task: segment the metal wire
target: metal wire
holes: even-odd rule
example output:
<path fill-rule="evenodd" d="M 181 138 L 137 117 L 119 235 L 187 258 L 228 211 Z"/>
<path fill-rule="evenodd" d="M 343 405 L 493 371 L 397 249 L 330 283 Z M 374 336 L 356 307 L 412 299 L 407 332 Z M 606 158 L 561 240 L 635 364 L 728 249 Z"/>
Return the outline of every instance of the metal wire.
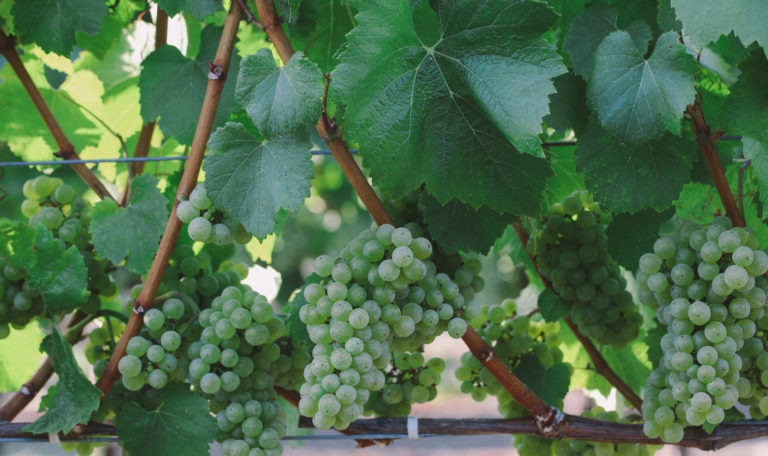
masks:
<path fill-rule="evenodd" d="M 296 441 L 309 440 L 320 441 L 343 440 L 354 440 L 358 439 L 369 440 L 391 440 L 408 439 L 408 434 L 386 434 L 379 433 L 375 434 L 366 434 L 350 435 L 338 434 L 316 435 L 305 435 L 285 436 L 280 440 L 289 441 Z M 39 443 L 45 443 L 49 441 L 46 435 L 42 435 L 38 438 L 32 437 L 25 438 L 19 437 L 0 437 L 0 443 L 12 442 Z M 65 439 L 61 440 L 63 442 L 120 442 L 122 439 L 118 437 L 95 437 L 93 438 Z M 445 436 L 457 436 L 465 434 L 419 434 L 418 438 L 425 438 Z"/>
<path fill-rule="evenodd" d="M 47 166 L 64 165 L 102 163 L 121 163 L 144 162 L 181 161 L 187 160 L 189 156 L 174 156 L 172 157 L 139 157 L 117 158 L 95 159 L 61 160 L 25 161 L 18 161 L 0 162 L 0 168 L 5 167 L 32 166 Z M 310 150 L 311 155 L 331 155 L 330 150 Z M 357 154 L 359 150 L 349 150 L 353 154 Z"/>

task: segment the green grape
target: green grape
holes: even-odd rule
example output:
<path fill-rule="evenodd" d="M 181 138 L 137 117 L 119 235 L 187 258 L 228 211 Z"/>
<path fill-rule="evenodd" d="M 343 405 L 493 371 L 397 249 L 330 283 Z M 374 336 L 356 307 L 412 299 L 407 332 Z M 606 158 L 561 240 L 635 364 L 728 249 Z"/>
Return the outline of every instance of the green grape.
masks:
<path fill-rule="evenodd" d="M 206 219 L 202 217 L 196 217 L 189 222 L 188 227 L 188 234 L 193 240 L 198 241 L 206 242 L 213 232 L 213 227 L 211 223 Z"/>

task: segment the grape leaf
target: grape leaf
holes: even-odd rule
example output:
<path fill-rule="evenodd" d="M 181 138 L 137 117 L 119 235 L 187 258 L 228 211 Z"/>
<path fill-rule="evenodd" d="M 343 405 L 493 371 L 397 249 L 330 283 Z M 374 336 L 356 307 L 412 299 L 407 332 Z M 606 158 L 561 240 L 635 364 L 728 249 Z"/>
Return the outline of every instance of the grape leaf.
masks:
<path fill-rule="evenodd" d="M 639 258 L 643 254 L 651 251 L 654 243 L 658 237 L 659 226 L 674 215 L 674 209 L 670 208 L 662 212 L 651 209 L 645 209 L 634 214 L 624 213 L 615 215 L 607 229 L 608 251 L 618 264 L 630 271 L 637 270 Z"/>
<path fill-rule="evenodd" d="M 566 71 L 551 45 L 538 38 L 557 18 L 543 3 L 524 1 L 490 1 L 479 9 L 473 1 L 439 2 L 437 14 L 424 4 L 417 6 L 406 0 L 370 0 L 355 3 L 361 11 L 356 17 L 358 25 L 348 36 L 348 42 L 341 52 L 331 88 L 336 98 L 346 103 L 344 130 L 359 144 L 374 180 L 384 191 L 399 197 L 425 183 L 427 188 L 443 205 L 455 197 L 475 208 L 485 205 L 500 212 L 536 214 L 544 177 L 550 172 L 546 163 L 535 158 L 543 156 L 538 135 L 541 131 L 541 120 L 548 110 L 548 95 L 555 91 L 551 79 Z"/>
<path fill-rule="evenodd" d="M 102 21 L 108 10 L 105 2 L 84 0 L 21 0 L 14 2 L 11 12 L 14 17 L 14 25 L 15 31 L 22 43 L 34 42 L 47 52 L 54 52 L 68 57 L 76 42 L 76 34 L 79 30 L 92 36 L 99 31 Z"/>
<path fill-rule="evenodd" d="M 133 455 L 152 456 L 165 456 L 173 454 L 189 456 L 207 456 L 209 444 L 217 438 L 219 433 L 215 420 L 211 414 L 207 401 L 200 395 L 190 390 L 187 384 L 174 383 L 163 389 L 162 402 L 156 410 L 146 410 L 135 402 L 125 403 L 117 416 L 117 435 L 122 438 L 125 451 Z"/>
<path fill-rule="evenodd" d="M 84 304 L 87 296 L 87 271 L 82 256 L 76 247 L 71 246 L 65 250 L 57 239 L 54 239 L 52 233 L 42 225 L 37 224 L 17 231 L 16 235 L 12 238 L 13 246 L 13 255 L 8 256 L 10 264 L 15 268 L 21 268 L 27 271 L 26 278 L 34 288 L 39 290 L 45 304 L 46 310 L 51 312 L 70 311 Z"/>
<path fill-rule="evenodd" d="M 280 210 L 296 211 L 309 195 L 314 169 L 309 151 L 310 143 L 306 133 L 299 133 L 263 141 L 249 133 L 241 123 L 228 122 L 226 126 L 218 129 L 211 136 L 208 146 L 211 150 L 204 163 L 206 178 L 205 185 L 209 196 L 215 205 L 223 210 L 261 240 L 274 231 L 276 216 Z"/>
<path fill-rule="evenodd" d="M 0 394 L 18 390 L 38 368 L 40 358 L 39 347 L 44 336 L 37 323 L 32 322 L 19 330 L 12 329 L 9 336 L 4 339 L 0 340 Z"/>
<path fill-rule="evenodd" d="M 547 190 L 544 203 L 549 207 L 554 204 L 562 201 L 574 191 L 586 188 L 584 175 L 576 170 L 576 157 L 575 153 L 576 147 L 573 146 L 552 148 L 548 157 L 550 160 L 554 175 L 547 179 Z"/>
<path fill-rule="evenodd" d="M 289 333 L 292 340 L 299 343 L 302 349 L 310 351 L 315 344 L 311 340 L 308 333 L 307 325 L 302 322 L 300 318 L 300 310 L 307 302 L 304 296 L 304 290 L 306 286 L 312 283 L 320 283 L 325 279 L 314 272 L 306 278 L 304 284 L 293 297 L 287 308 L 288 316 L 285 322 L 285 326 Z"/>
<path fill-rule="evenodd" d="M 586 103 L 586 85 L 582 79 L 571 73 L 567 73 L 554 79 L 555 87 L 557 92 L 549 96 L 550 103 L 549 106 L 550 112 L 545 118 L 545 122 L 554 129 L 559 132 L 564 132 L 571 128 L 578 137 L 586 127 L 588 123 L 590 115 Z"/>
<path fill-rule="evenodd" d="M 557 363 L 548 368 L 544 367 L 535 355 L 529 354 L 522 357 L 521 361 L 513 370 L 520 380 L 524 383 L 543 401 L 549 404 L 556 404 L 562 401 L 569 389 L 571 375 L 569 367 L 566 363 Z"/>
<path fill-rule="evenodd" d="M 577 150 L 577 169 L 585 173 L 587 187 L 593 192 L 596 200 L 613 212 L 635 212 L 649 207 L 661 210 L 666 209 L 676 199 L 684 184 L 689 180 L 692 163 L 696 158 L 697 151 L 696 146 L 678 137 L 669 134 L 657 140 L 631 146 L 614 139 L 598 126 L 591 124 L 579 139 Z"/>
<path fill-rule="evenodd" d="M 647 355 L 654 368 L 658 367 L 661 359 L 664 354 L 660 343 L 661 339 L 667 332 L 667 328 L 661 325 L 656 325 L 647 332 L 643 342 L 648 346 Z"/>
<path fill-rule="evenodd" d="M 768 145 L 768 89 L 765 83 L 765 76 L 768 69 L 768 61 L 762 52 L 755 51 L 739 66 L 742 71 L 737 82 L 730 87 L 731 92 L 723 105 L 722 112 L 728 114 L 721 116 L 721 120 L 727 129 L 741 135 L 753 138 Z"/>
<path fill-rule="evenodd" d="M 606 361 L 613 371 L 635 391 L 643 391 L 646 387 L 646 382 L 651 370 L 651 364 L 647 356 L 647 352 L 648 346 L 640 339 L 632 342 L 623 348 L 618 349 L 612 345 L 605 345 L 601 347 L 600 351 Z"/>
<path fill-rule="evenodd" d="M 768 148 L 765 147 L 764 144 L 752 138 L 744 136 L 742 140 L 744 157 L 751 160 L 751 168 L 761 197 L 768 196 Z M 760 217 L 764 218 L 768 217 L 768 206 L 763 203 L 762 209 L 759 213 Z"/>
<path fill-rule="evenodd" d="M 59 71 L 48 66 L 49 65 L 44 65 L 44 73 L 47 81 L 53 90 L 58 89 L 65 80 L 67 76 L 67 73 Z"/>
<path fill-rule="evenodd" d="M 658 38 L 653 52 L 649 59 L 644 59 L 645 48 L 638 50 L 629 32 L 617 31 L 608 35 L 597 48 L 594 61 L 594 69 L 587 88 L 588 101 L 595 109 L 603 126 L 619 139 L 628 144 L 638 144 L 661 136 L 667 131 L 679 135 L 683 113 L 687 105 L 694 101 L 695 91 L 694 74 L 697 68 L 695 61 L 678 41 L 678 35 L 673 32 L 667 32 Z"/>
<path fill-rule="evenodd" d="M 349 4 L 344 5 L 338 0 L 317 0 L 310 2 L 290 1 L 291 16 L 293 18 L 295 9 L 298 8 L 297 15 L 298 21 L 291 23 L 289 28 L 291 41 L 297 49 L 302 49 L 306 57 L 317 64 L 323 72 L 328 72 L 334 69 L 337 63 L 336 54 L 339 49 L 346 41 L 346 35 L 354 27 L 353 10 Z"/>
<path fill-rule="evenodd" d="M 493 245 L 496 239 L 501 236 L 508 225 L 516 221 L 517 217 L 511 214 L 502 214 L 484 207 L 476 210 L 459 201 L 454 199 L 443 205 L 425 191 L 421 197 L 421 202 L 424 206 L 424 219 L 429 228 L 431 236 L 440 246 L 448 251 L 474 251 L 485 255 Z"/>
<path fill-rule="evenodd" d="M 284 67 L 278 68 L 275 64 L 274 57 L 269 49 L 263 48 L 253 55 L 246 57 L 241 64 L 235 91 L 236 100 L 246 111 L 260 132 L 268 139 L 295 131 L 304 125 L 317 119 L 321 110 L 321 100 L 323 93 L 321 82 L 322 75 L 318 67 L 299 52 L 295 53 Z"/>
<path fill-rule="evenodd" d="M 170 17 L 180 13 L 190 14 L 198 19 L 202 19 L 207 16 L 223 9 L 220 1 L 214 0 L 157 0 L 158 6 L 167 12 Z"/>
<path fill-rule="evenodd" d="M 657 23 L 662 30 L 670 30 L 681 31 L 682 25 L 677 18 L 674 10 L 671 5 L 671 0 L 657 0 Z"/>
<path fill-rule="evenodd" d="M 144 60 L 139 80 L 141 111 L 141 116 L 146 123 L 159 118 L 159 125 L 164 134 L 175 137 L 181 144 L 191 144 L 208 82 L 207 75 L 209 71 L 206 62 L 213 61 L 221 28 L 209 26 L 203 30 L 201 39 L 202 47 L 194 60 L 184 56 L 173 46 L 165 45 L 154 51 Z M 240 60 L 237 54 L 233 54 L 228 70 L 229 76 L 225 84 L 217 110 L 213 128 L 222 125 L 234 109 L 234 88 Z"/>
<path fill-rule="evenodd" d="M 671 4 L 683 26 L 683 33 L 692 39 L 699 49 L 703 48 L 712 41 L 716 41 L 721 35 L 727 35 L 733 30 L 746 47 L 755 41 L 764 48 L 768 47 L 768 30 L 765 25 L 768 20 L 768 11 L 763 0 L 730 0 L 726 2 L 715 0 L 672 0 Z"/>
<path fill-rule="evenodd" d="M 563 49 L 570 57 L 574 72 L 588 80 L 592 70 L 595 50 L 602 40 L 611 33 L 617 30 L 616 21 L 618 15 L 615 7 L 604 5 L 597 5 L 587 9 L 572 21 L 563 41 Z"/>
<path fill-rule="evenodd" d="M 56 433 L 61 432 L 68 433 L 75 425 L 88 422 L 92 413 L 99 408 L 100 403 L 101 391 L 87 379 L 76 362 L 71 345 L 65 339 L 58 328 L 54 324 L 53 332 L 43 340 L 41 347 L 50 357 L 54 370 L 58 377 L 57 388 L 57 393 L 46 413 L 34 422 L 26 426 L 22 431 L 36 433 Z"/>
<path fill-rule="evenodd" d="M 557 321 L 567 316 L 570 311 L 570 303 L 562 299 L 550 288 L 546 288 L 538 296 L 537 306 L 541 314 L 547 322 L 552 322 Z"/>
<path fill-rule="evenodd" d="M 134 0 L 120 0 L 111 12 L 104 18 L 102 26 L 96 34 L 92 36 L 79 30 L 76 35 L 77 45 L 82 48 L 92 53 L 98 58 L 103 60 L 107 53 L 119 39 L 124 28 L 133 21 L 137 13 L 145 7 L 145 2 Z"/>
<path fill-rule="evenodd" d="M 108 199 L 98 202 L 91 211 L 92 222 L 89 227 L 95 251 L 118 266 L 124 259 L 126 268 L 139 274 L 144 274 L 149 270 L 168 218 L 167 201 L 157 187 L 157 180 L 152 174 L 144 174 L 134 178 L 131 185 L 131 195 L 128 207 L 121 208 L 112 200 Z"/>

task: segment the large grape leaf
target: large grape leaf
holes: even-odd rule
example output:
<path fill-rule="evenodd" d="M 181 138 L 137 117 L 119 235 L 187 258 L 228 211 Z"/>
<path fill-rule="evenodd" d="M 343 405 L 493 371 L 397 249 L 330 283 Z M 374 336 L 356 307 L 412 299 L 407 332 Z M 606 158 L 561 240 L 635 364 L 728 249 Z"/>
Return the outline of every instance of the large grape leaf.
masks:
<path fill-rule="evenodd" d="M 186 383 L 174 383 L 163 389 L 161 406 L 154 410 L 146 410 L 135 402 L 129 402 L 123 405 L 116 419 L 117 434 L 122 440 L 126 452 L 132 455 L 153 456 L 182 455 L 189 456 L 207 456 L 209 444 L 217 438 L 219 434 L 215 419 L 211 414 L 207 401 L 199 394 L 191 391 Z"/>
<path fill-rule="evenodd" d="M 695 144 L 690 144 L 681 138 L 668 134 L 659 139 L 636 145 L 629 145 L 615 139 L 599 126 L 591 124 L 579 139 L 577 150 L 577 168 L 585 173 L 587 187 L 595 194 L 595 199 L 613 212 L 635 212 L 649 207 L 661 210 L 666 209 L 676 199 L 684 184 L 689 180 L 692 164 L 696 157 L 697 149 Z"/>
<path fill-rule="evenodd" d="M 617 31 L 608 35 L 598 47 L 595 54 L 593 71 L 587 89 L 588 100 L 598 113 L 601 123 L 615 136 L 627 144 L 636 144 L 660 137 L 667 131 L 676 134 L 680 133 L 681 120 L 686 106 L 694 101 L 695 93 L 694 74 L 697 68 L 695 61 L 680 43 L 677 33 L 667 32 L 658 38 L 650 58 L 644 59 L 645 48 L 639 50 L 628 31 Z"/>
<path fill-rule="evenodd" d="M 102 21 L 108 10 L 105 2 L 85 0 L 19 0 L 14 2 L 12 9 L 15 31 L 22 43 L 36 42 L 44 51 L 57 53 L 68 57 L 76 42 L 76 33 L 80 31 L 93 35 L 99 31 Z"/>
<path fill-rule="evenodd" d="M 434 197 L 424 191 L 421 198 L 421 203 L 424 207 L 424 219 L 429 228 L 431 236 L 440 246 L 448 251 L 474 251 L 485 255 L 493 245 L 497 238 L 501 236 L 508 225 L 516 221 L 517 217 L 511 214 L 502 214 L 484 207 L 477 210 L 455 199 L 442 206 Z"/>
<path fill-rule="evenodd" d="M 545 288 L 539 295 L 537 301 L 537 306 L 543 318 L 549 322 L 555 322 L 567 316 L 571 309 L 571 302 L 563 299 L 550 288 Z"/>
<path fill-rule="evenodd" d="M 146 6 L 146 2 L 135 0 L 121 0 L 108 15 L 104 18 L 102 26 L 96 34 L 92 36 L 82 31 L 77 31 L 76 38 L 78 46 L 92 53 L 100 59 L 104 59 L 107 53 L 111 48 L 119 39 L 122 33 L 123 29 L 135 19 L 136 14 Z"/>
<path fill-rule="evenodd" d="M 314 169 L 309 151 L 311 144 L 307 135 L 301 132 L 269 140 L 262 140 L 250 134 L 241 123 L 228 122 L 225 127 L 220 128 L 211 135 L 208 146 L 211 150 L 204 163 L 206 178 L 205 185 L 209 196 L 216 206 L 223 210 L 261 240 L 274 231 L 277 214 L 281 210 L 296 211 L 309 195 Z"/>
<path fill-rule="evenodd" d="M 755 41 L 764 48 L 768 47 L 768 29 L 766 25 L 768 21 L 768 8 L 763 0 L 730 0 L 726 1 L 712 0 L 672 0 L 671 4 L 683 25 L 683 33 L 692 39 L 698 47 L 702 48 L 722 35 L 727 35 L 733 30 L 745 46 Z"/>
<path fill-rule="evenodd" d="M 194 134 L 208 83 L 208 69 L 207 62 L 214 60 L 216 48 L 222 28 L 209 26 L 203 30 L 201 40 L 202 45 L 196 58 L 192 59 L 184 56 L 173 46 L 165 45 L 151 53 L 143 62 L 139 81 L 141 110 L 141 116 L 146 123 L 152 121 L 159 117 L 159 125 L 164 134 L 175 137 L 181 144 L 191 144 Z M 219 103 L 213 127 L 221 126 L 227 119 L 235 107 L 234 90 L 239 68 L 240 57 L 234 52 L 228 70 L 228 76 Z"/>
<path fill-rule="evenodd" d="M 768 61 L 762 52 L 755 51 L 739 66 L 742 71 L 737 82 L 730 87 L 731 92 L 726 99 L 721 111 L 723 113 L 721 120 L 729 131 L 735 134 L 752 137 L 768 145 L 768 88 L 765 83 L 765 76 L 768 71 Z"/>
<path fill-rule="evenodd" d="M 38 368 L 40 356 L 39 347 L 44 336 L 37 323 L 32 322 L 19 330 L 12 329 L 9 336 L 4 339 L 0 340 L 0 394 L 18 390 Z"/>
<path fill-rule="evenodd" d="M 8 255 L 9 261 L 13 267 L 26 270 L 25 277 L 33 288 L 39 290 L 45 304 L 45 309 L 52 312 L 65 311 L 70 311 L 85 303 L 85 299 L 88 295 L 87 288 L 87 271 L 82 256 L 76 247 L 71 246 L 65 250 L 58 240 L 53 238 L 52 233 L 42 225 L 36 224 L 17 231 L 12 238 L 13 255 Z"/>
<path fill-rule="evenodd" d="M 624 213 L 615 215 L 607 229 L 608 251 L 618 264 L 630 271 L 637 271 L 640 255 L 652 251 L 654 243 L 658 237 L 660 224 L 674 216 L 674 209 L 671 208 L 661 212 L 651 209 L 645 209 L 634 214 Z"/>
<path fill-rule="evenodd" d="M 54 370 L 58 377 L 57 392 L 46 413 L 35 421 L 24 428 L 24 432 L 41 433 L 56 433 L 61 432 L 68 433 L 75 425 L 88 422 L 92 413 L 99 408 L 101 392 L 82 372 L 75 359 L 72 348 L 55 325 L 52 333 L 43 340 L 41 347 L 50 357 Z"/>
<path fill-rule="evenodd" d="M 167 200 L 157 187 L 157 180 L 151 173 L 135 177 L 131 185 L 131 195 L 128 207 L 121 208 L 112 200 L 107 199 L 97 203 L 91 211 L 92 222 L 89 227 L 95 251 L 100 255 L 118 265 L 125 261 L 126 268 L 139 274 L 144 274 L 149 270 L 168 218 Z"/>
<path fill-rule="evenodd" d="M 475 208 L 485 205 L 500 212 L 536 214 L 544 179 L 550 172 L 546 163 L 534 157 L 543 156 L 538 135 L 541 131 L 541 120 L 548 110 L 548 95 L 555 91 L 551 79 L 566 71 L 551 45 L 538 38 L 557 18 L 542 2 L 489 0 L 480 7 L 471 0 L 437 3 L 437 13 L 424 4 L 418 6 L 406 0 L 369 0 L 358 2 L 357 26 L 348 36 L 348 43 L 340 54 L 340 64 L 334 72 L 331 88 L 335 96 L 347 105 L 344 122 L 345 131 L 359 144 L 375 181 L 385 191 L 399 197 L 425 183 L 427 188 L 443 205 L 455 197 Z"/>
<path fill-rule="evenodd" d="M 235 91 L 236 100 L 244 108 L 259 130 L 268 139 L 295 131 L 300 127 L 317 119 L 320 115 L 323 92 L 321 81 L 322 75 L 318 67 L 299 52 L 295 53 L 284 67 L 278 68 L 275 64 L 274 57 L 269 49 L 263 48 L 253 55 L 246 57 L 241 64 Z"/>
<path fill-rule="evenodd" d="M 217 0 L 157 0 L 158 6 L 167 12 L 171 16 L 181 13 L 189 14 L 199 19 L 201 19 L 218 11 L 222 10 L 222 3 Z"/>

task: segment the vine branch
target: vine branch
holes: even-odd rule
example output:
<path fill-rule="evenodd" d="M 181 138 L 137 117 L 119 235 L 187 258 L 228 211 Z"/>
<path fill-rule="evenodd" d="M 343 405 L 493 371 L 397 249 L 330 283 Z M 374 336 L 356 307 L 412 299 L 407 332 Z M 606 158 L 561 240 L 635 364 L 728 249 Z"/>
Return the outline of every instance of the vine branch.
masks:
<path fill-rule="evenodd" d="M 176 208 L 180 200 L 186 198 L 196 185 L 207 142 L 210 136 L 216 112 L 226 79 L 222 77 L 217 79 L 209 79 L 193 141 L 170 216 L 146 280 L 139 296 L 134 303 L 134 309 L 123 334 L 105 370 L 97 384 L 103 393 L 107 393 L 120 376 L 117 366 L 118 362 L 125 354 L 125 350 L 128 340 L 139 333 L 142 323 L 142 313 L 153 306 L 156 294 L 179 234 L 182 224 L 176 215 Z M 232 2 L 225 20 L 214 63 L 220 67 L 226 76 L 234 46 L 242 10 L 238 2 Z"/>
<path fill-rule="evenodd" d="M 152 121 L 143 125 L 140 131 L 134 152 L 134 157 L 146 157 L 150 151 L 151 141 L 155 129 L 156 121 Z M 164 10 L 158 7 L 156 20 L 155 43 L 154 47 L 155 51 L 167 42 L 168 16 Z M 129 199 L 132 179 L 143 172 L 145 162 L 133 162 L 128 167 L 129 175 L 127 180 L 119 202 L 120 206 L 124 207 Z"/>
<path fill-rule="evenodd" d="M 59 150 L 55 155 L 65 160 L 77 160 L 79 157 L 73 145 L 64 132 L 27 71 L 16 50 L 14 39 L 6 35 L 4 31 L 0 30 L 0 52 L 6 59 L 16 73 L 51 134 Z M 101 199 L 108 198 L 115 199 L 91 170 L 84 164 L 72 164 L 71 166 L 82 179 Z"/>
<path fill-rule="evenodd" d="M 536 418 L 541 430 L 551 436 L 555 435 L 562 414 L 555 408 L 550 406 L 537 397 L 535 393 L 521 382 L 494 353 L 492 348 L 479 336 L 473 328 L 469 327 L 462 338 L 472 353 L 504 386 L 518 403 L 524 407 Z M 344 173 L 376 222 L 380 225 L 386 223 L 394 225 L 393 220 L 367 180 L 353 157 L 336 124 L 330 121 L 324 110 L 316 125 L 318 132 L 340 165 Z M 257 8 L 259 19 L 270 39 L 276 47 L 283 62 L 287 63 L 295 51 L 284 32 L 272 1 L 268 0 L 254 0 Z M 326 75 L 326 85 L 330 82 Z"/>
<path fill-rule="evenodd" d="M 613 370 L 602 356 L 600 352 L 590 339 L 582 334 L 569 316 L 564 319 L 566 323 L 582 345 L 587 353 L 594 367 L 596 372 L 602 376 L 618 390 L 637 410 L 641 410 L 642 400 Z M 527 244 L 529 236 L 520 222 L 516 222 L 513 227 L 529 258 L 535 267 L 538 274 L 544 284 L 547 288 L 551 288 L 551 284 L 549 280 L 541 274 L 536 265 L 536 261 L 532 254 L 528 251 Z"/>
<path fill-rule="evenodd" d="M 739 210 L 736 201 L 725 176 L 722 166 L 719 160 L 714 142 L 720 137 L 713 133 L 710 127 L 706 122 L 701 106 L 700 101 L 697 99 L 692 105 L 688 105 L 687 109 L 697 141 L 704 157 L 717 190 L 727 215 L 735 226 L 745 227 L 746 223 L 742 214 Z"/>

